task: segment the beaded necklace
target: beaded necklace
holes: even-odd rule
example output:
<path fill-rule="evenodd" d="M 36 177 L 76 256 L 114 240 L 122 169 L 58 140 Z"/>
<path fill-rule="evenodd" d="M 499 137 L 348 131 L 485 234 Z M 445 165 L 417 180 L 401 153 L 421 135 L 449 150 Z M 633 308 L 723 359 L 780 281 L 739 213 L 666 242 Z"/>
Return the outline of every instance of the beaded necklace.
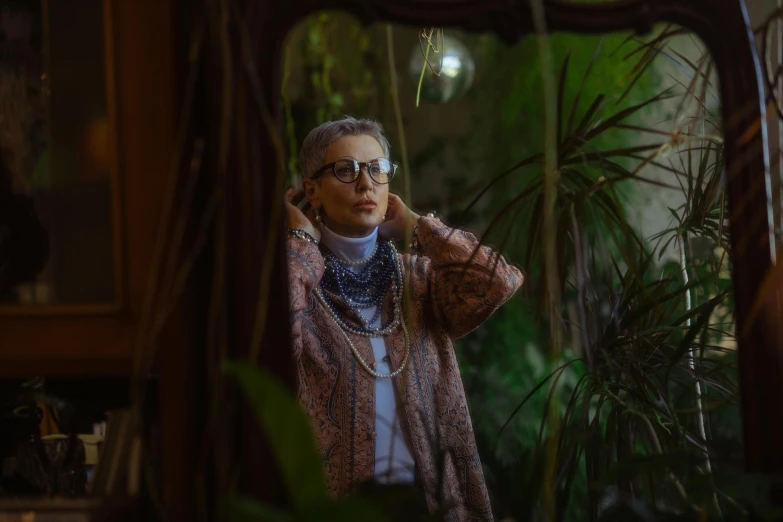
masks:
<path fill-rule="evenodd" d="M 343 320 L 348 330 L 361 335 L 377 336 L 380 332 L 390 329 L 395 317 L 390 318 L 380 329 L 370 327 L 381 315 L 383 300 L 390 286 L 395 290 L 402 277 L 397 273 L 396 252 L 391 242 L 377 244 L 372 254 L 361 264 L 365 265 L 357 272 L 351 270 L 327 248 L 321 244 L 321 249 L 325 263 L 325 272 L 320 283 L 322 289 L 340 296 L 345 303 L 361 321 L 363 327 L 356 327 Z M 375 307 L 374 315 L 370 319 L 366 319 L 360 310 Z M 326 298 L 329 308 L 338 313 L 338 309 L 327 294 Z"/>
<path fill-rule="evenodd" d="M 410 338 L 402 314 L 403 281 L 402 276 L 402 264 L 392 241 L 375 248 L 368 260 L 357 263 L 367 265 L 357 274 L 351 271 L 330 251 L 325 246 L 320 245 L 325 262 L 325 272 L 320 283 L 320 288 L 315 289 L 316 296 L 329 313 L 341 331 L 355 357 L 365 371 L 377 378 L 392 378 L 402 372 L 406 366 L 410 352 Z M 349 332 L 366 337 L 384 337 L 389 335 L 401 325 L 405 343 L 405 356 L 399 368 L 389 374 L 381 374 L 373 370 L 361 356 L 348 335 Z M 392 317 L 380 329 L 368 326 L 379 316 L 385 294 L 391 284 L 394 306 Z M 363 327 L 358 327 L 348 322 L 343 316 L 327 293 L 322 290 L 336 293 L 363 321 Z M 376 305 L 376 312 L 370 321 L 365 320 L 358 310 Z"/>

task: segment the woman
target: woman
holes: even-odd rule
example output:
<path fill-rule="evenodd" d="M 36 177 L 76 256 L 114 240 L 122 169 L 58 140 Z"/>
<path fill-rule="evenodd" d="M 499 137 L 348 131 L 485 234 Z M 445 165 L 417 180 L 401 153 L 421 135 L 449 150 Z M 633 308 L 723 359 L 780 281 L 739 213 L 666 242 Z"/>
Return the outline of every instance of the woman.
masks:
<path fill-rule="evenodd" d="M 521 273 L 469 233 L 449 228 L 436 218 L 418 216 L 388 189 L 397 167 L 389 161 L 389 145 L 378 123 L 349 118 L 317 126 L 304 140 L 299 163 L 305 177 L 302 192 L 287 191 L 289 293 L 292 340 L 297 371 L 299 398 L 309 415 L 324 460 L 329 487 L 336 496 L 344 497 L 365 481 L 417 484 L 423 489 L 429 511 L 451 505 L 450 520 L 492 520 L 492 513 L 452 341 L 472 331 L 513 295 L 523 282 Z M 399 255 L 392 241 L 413 237 L 414 255 Z M 305 196 L 312 208 L 308 217 L 296 206 Z"/>

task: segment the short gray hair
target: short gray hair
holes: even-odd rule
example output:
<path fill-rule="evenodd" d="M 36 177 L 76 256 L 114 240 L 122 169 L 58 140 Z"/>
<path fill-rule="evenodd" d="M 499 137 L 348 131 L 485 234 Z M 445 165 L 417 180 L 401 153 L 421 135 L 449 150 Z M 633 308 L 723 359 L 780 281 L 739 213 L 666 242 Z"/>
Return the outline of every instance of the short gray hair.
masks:
<path fill-rule="evenodd" d="M 388 140 L 385 136 L 382 125 L 375 121 L 367 119 L 358 119 L 348 116 L 343 119 L 324 123 L 313 129 L 305 139 L 300 150 L 299 161 L 300 170 L 304 178 L 309 178 L 324 164 L 326 153 L 331 144 L 345 136 L 359 136 L 366 135 L 375 139 L 382 148 L 384 157 L 389 158 L 390 148 Z"/>

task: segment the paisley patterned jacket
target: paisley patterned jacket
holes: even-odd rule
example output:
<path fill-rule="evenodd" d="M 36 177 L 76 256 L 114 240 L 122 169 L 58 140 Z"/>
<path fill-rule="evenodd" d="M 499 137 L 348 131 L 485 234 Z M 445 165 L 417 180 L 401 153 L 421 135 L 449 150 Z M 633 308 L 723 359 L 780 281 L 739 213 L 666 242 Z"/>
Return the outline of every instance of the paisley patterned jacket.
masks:
<path fill-rule="evenodd" d="M 418 255 L 402 255 L 405 282 L 404 315 L 410 336 L 410 359 L 404 371 L 393 380 L 406 439 L 416 462 L 417 472 L 430 511 L 449 505 L 449 520 L 487 521 L 493 518 L 468 408 L 452 341 L 474 330 L 515 293 L 524 280 L 522 274 L 491 249 L 481 246 L 472 234 L 447 227 L 436 218 L 423 217 L 418 220 Z M 292 236 L 288 241 L 290 315 L 299 399 L 309 416 L 324 462 L 328 486 L 333 494 L 340 498 L 350 494 L 362 482 L 373 478 L 375 449 L 375 379 L 358 364 L 339 328 L 313 292 L 324 271 L 324 262 L 317 245 Z M 398 368 L 404 358 L 406 344 L 400 328 L 385 339 L 392 368 Z M 349 334 L 356 348 L 369 365 L 375 365 L 369 338 Z M 356 319 L 335 294 L 329 294 L 346 317 Z M 393 308 L 393 299 L 390 291 L 384 303 L 384 322 Z"/>

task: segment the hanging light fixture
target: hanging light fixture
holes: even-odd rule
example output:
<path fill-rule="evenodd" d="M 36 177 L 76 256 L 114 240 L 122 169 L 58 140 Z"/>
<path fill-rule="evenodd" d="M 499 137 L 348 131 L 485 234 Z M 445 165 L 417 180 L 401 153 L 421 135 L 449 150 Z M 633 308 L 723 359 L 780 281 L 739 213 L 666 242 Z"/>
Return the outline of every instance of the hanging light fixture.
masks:
<path fill-rule="evenodd" d="M 410 78 L 416 89 L 421 82 L 420 99 L 432 103 L 447 103 L 457 100 L 466 94 L 473 84 L 475 73 L 475 62 L 469 49 L 456 37 L 449 35 L 437 34 L 435 29 L 423 29 L 420 34 L 420 44 L 413 49 L 408 64 Z"/>

